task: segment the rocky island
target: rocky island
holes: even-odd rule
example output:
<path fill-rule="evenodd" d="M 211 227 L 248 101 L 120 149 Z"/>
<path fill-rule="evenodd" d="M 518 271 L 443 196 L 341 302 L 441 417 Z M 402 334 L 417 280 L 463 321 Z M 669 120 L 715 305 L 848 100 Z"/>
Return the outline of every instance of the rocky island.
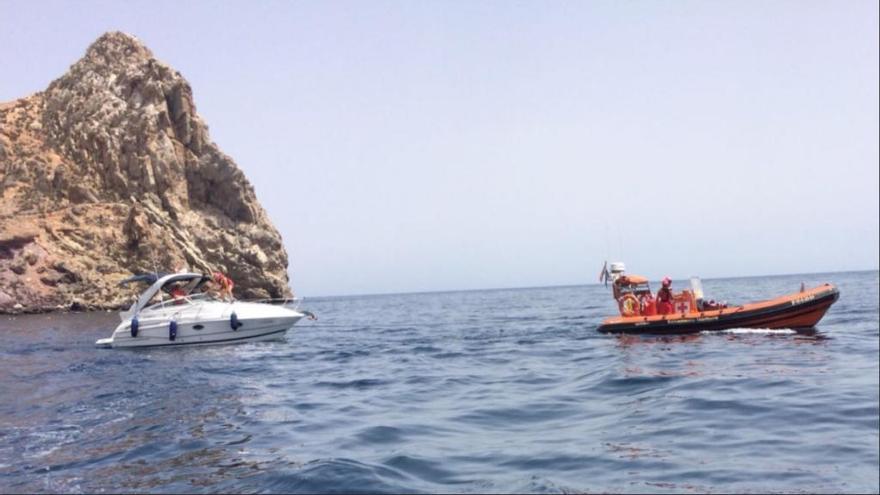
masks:
<path fill-rule="evenodd" d="M 70 69 L 41 92 L 0 105 L 0 313 L 49 311 L 59 309 L 112 309 L 128 304 L 131 296 L 116 285 L 134 272 L 169 271 L 184 266 L 194 271 L 223 271 L 236 281 L 236 297 L 289 297 L 286 253 L 280 235 L 257 200 L 253 187 L 232 159 L 211 142 L 206 125 L 195 111 L 192 89 L 180 73 L 161 62 L 135 37 L 117 31 L 103 34 Z"/>

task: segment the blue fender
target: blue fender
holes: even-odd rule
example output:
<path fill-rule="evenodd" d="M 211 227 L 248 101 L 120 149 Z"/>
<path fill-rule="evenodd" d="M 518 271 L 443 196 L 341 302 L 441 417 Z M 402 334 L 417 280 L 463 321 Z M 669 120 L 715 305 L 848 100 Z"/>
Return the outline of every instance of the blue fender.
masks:
<path fill-rule="evenodd" d="M 133 317 L 131 321 L 130 328 L 131 337 L 137 337 L 138 333 L 139 326 L 139 322 L 137 317 Z"/>
<path fill-rule="evenodd" d="M 240 327 L 242 326 L 242 324 L 238 319 L 236 312 L 232 312 L 230 316 L 230 325 L 234 332 L 235 331 Z"/>
<path fill-rule="evenodd" d="M 175 320 L 171 320 L 169 324 L 169 338 L 172 342 L 176 339 L 177 333 L 177 323 Z"/>

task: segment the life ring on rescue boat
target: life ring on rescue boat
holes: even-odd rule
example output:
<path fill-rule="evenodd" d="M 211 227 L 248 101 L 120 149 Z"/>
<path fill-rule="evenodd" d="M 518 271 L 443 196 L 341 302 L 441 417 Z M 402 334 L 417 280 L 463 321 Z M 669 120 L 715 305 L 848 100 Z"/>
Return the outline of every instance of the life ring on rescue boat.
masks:
<path fill-rule="evenodd" d="M 630 294 L 625 294 L 619 301 L 619 307 L 621 315 L 625 317 L 629 317 L 638 315 L 640 306 L 640 302 L 634 295 Z"/>

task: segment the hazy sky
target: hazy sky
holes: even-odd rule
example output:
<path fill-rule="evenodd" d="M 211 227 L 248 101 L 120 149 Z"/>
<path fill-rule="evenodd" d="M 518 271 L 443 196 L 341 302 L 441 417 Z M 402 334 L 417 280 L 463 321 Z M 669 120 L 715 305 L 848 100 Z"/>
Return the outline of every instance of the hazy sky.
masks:
<path fill-rule="evenodd" d="M 876 1 L 421 1 L 279 2 L 0 1 L 0 102 L 43 89 L 66 70 L 104 30 L 121 30 L 139 37 L 159 58 L 180 71 L 193 87 L 197 109 L 210 126 L 211 138 L 241 166 L 282 235 L 289 254 L 292 286 L 300 296 L 593 283 L 604 258 L 623 259 L 631 271 L 652 277 L 729 276 L 878 268 L 878 231 L 878 133 L 878 5 Z"/>

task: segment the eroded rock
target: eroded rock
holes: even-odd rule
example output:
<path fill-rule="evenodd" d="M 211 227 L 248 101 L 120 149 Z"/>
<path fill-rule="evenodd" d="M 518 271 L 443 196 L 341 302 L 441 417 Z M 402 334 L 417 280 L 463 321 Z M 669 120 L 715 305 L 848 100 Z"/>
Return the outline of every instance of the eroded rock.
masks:
<path fill-rule="evenodd" d="M 279 234 L 256 199 L 253 188 L 237 165 L 210 140 L 207 128 L 197 112 L 191 87 L 179 73 L 156 59 L 135 37 L 119 32 L 104 33 L 64 75 L 51 83 L 46 90 L 10 103 L 0 103 L 0 294 L 0 312 L 54 307 L 77 308 L 115 307 L 127 297 L 101 298 L 120 293 L 115 283 L 134 271 L 169 271 L 184 266 L 199 271 L 225 270 L 235 279 L 236 296 L 283 297 L 290 295 L 287 273 L 288 260 Z"/>

